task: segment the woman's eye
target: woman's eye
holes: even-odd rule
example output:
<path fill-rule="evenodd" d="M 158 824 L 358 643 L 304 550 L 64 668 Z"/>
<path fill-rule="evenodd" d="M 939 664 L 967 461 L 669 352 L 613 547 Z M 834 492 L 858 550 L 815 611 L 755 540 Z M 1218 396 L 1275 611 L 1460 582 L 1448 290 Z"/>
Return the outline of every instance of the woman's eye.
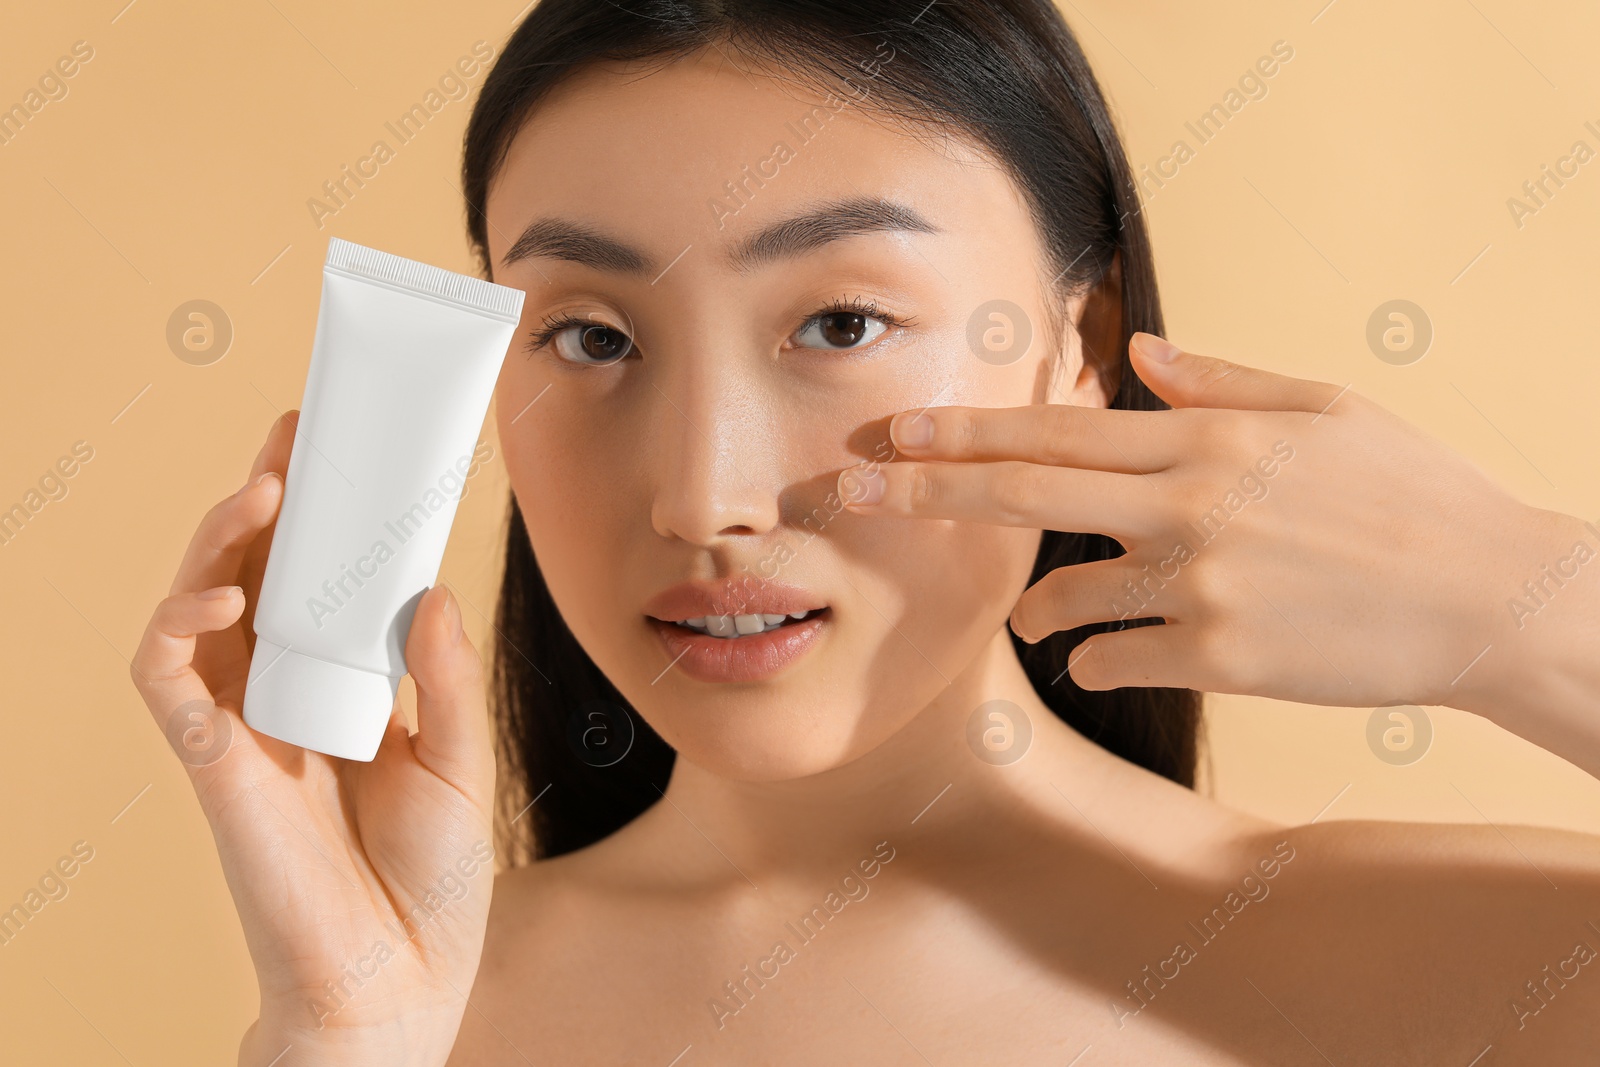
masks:
<path fill-rule="evenodd" d="M 851 311 L 837 311 L 817 316 L 808 321 L 795 335 L 797 342 L 803 347 L 834 349 L 846 349 L 859 347 L 876 339 L 888 329 L 887 325 L 874 317 Z"/>
<path fill-rule="evenodd" d="M 607 326 L 592 323 L 572 326 L 557 331 L 551 338 L 558 354 L 569 361 L 587 365 L 603 365 L 623 359 L 633 350 L 633 342 L 627 335 Z"/>

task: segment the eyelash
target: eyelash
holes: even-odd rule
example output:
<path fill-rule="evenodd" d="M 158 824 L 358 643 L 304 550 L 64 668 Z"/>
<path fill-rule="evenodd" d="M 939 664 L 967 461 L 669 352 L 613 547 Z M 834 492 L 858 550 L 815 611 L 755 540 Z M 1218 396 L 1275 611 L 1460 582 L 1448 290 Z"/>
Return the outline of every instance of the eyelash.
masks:
<path fill-rule="evenodd" d="M 607 324 L 591 319 L 582 318 L 569 313 L 563 313 L 559 315 L 546 317 L 542 322 L 540 328 L 530 331 L 526 347 L 527 351 L 534 352 L 546 346 L 556 334 L 566 329 L 577 326 L 600 326 L 611 329 Z"/>
<path fill-rule="evenodd" d="M 851 296 L 839 298 L 832 301 L 827 306 L 811 315 L 802 324 L 802 328 L 817 320 L 834 314 L 847 313 L 858 314 L 879 320 L 888 326 L 902 328 L 911 325 L 910 320 L 905 320 L 880 309 L 873 301 Z"/>
<path fill-rule="evenodd" d="M 912 325 L 912 320 L 903 319 L 881 309 L 872 300 L 851 296 L 835 299 L 806 318 L 801 325 L 802 329 L 813 322 L 831 315 L 845 313 L 857 314 L 876 319 L 891 327 L 902 328 Z M 567 313 L 544 318 L 539 328 L 530 331 L 525 349 L 531 353 L 543 348 L 561 331 L 578 326 L 601 326 L 612 329 L 605 323 Z"/>

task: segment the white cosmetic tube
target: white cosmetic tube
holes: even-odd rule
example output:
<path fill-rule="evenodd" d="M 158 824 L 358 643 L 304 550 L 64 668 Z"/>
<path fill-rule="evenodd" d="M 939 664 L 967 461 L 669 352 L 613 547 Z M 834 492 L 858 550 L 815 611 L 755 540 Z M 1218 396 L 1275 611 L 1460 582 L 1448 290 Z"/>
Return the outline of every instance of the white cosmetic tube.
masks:
<path fill-rule="evenodd" d="M 334 238 L 329 241 L 312 356 L 278 518 L 254 618 L 255 642 L 242 713 L 251 729 L 315 751 L 365 762 L 374 759 L 406 668 L 403 651 L 417 603 L 436 579 L 465 478 L 483 460 L 475 448 L 495 383 L 522 311 L 524 292 Z"/>

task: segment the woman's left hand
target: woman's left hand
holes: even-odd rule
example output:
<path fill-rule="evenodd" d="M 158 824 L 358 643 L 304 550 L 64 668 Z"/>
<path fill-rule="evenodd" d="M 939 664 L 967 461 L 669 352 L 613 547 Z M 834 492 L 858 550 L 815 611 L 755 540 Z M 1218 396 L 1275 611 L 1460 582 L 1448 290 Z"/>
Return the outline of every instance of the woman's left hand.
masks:
<path fill-rule="evenodd" d="M 1297 379 L 1180 351 L 1152 335 L 1136 334 L 1132 348 L 1135 371 L 1173 410 L 1133 411 L 1049 404 L 1010 408 L 947 406 L 897 413 L 890 427 L 898 461 L 841 475 L 840 494 L 854 510 L 1111 535 L 1128 550 L 1120 558 L 1057 569 L 1028 589 L 1015 605 L 1010 624 L 1028 642 L 1089 623 L 1158 616 L 1167 623 L 1093 635 L 1072 651 L 1070 673 L 1080 687 L 1166 686 L 1341 706 L 1448 705 L 1481 711 L 1518 685 L 1517 665 L 1536 662 L 1541 643 L 1578 640 L 1528 597 L 1524 582 L 1541 580 L 1546 564 L 1589 588 L 1567 595 L 1593 605 L 1600 564 L 1572 559 L 1578 541 L 1600 549 L 1600 534 L 1580 520 L 1519 503 L 1461 456 L 1348 387 Z M 1548 583 L 1544 604 L 1559 607 L 1563 592 Z M 874 481 L 882 486 L 880 502 L 864 504 Z M 910 432 L 920 425 L 932 431 L 924 445 Z"/>

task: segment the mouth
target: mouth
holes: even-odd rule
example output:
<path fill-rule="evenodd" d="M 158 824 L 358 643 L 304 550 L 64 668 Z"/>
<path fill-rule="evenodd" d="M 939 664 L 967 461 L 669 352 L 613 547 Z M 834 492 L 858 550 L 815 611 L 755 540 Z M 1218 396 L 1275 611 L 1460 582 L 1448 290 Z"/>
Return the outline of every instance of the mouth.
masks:
<path fill-rule="evenodd" d="M 828 609 L 821 608 L 783 614 L 710 615 L 674 620 L 654 619 L 692 632 L 722 639 L 735 640 L 765 633 L 800 623 L 819 615 Z"/>
<path fill-rule="evenodd" d="M 712 615 L 668 620 L 646 616 L 670 660 L 670 666 L 697 680 L 717 683 L 752 682 L 766 679 L 785 669 L 815 647 L 832 626 L 832 609 L 826 607 L 785 614 Z"/>

